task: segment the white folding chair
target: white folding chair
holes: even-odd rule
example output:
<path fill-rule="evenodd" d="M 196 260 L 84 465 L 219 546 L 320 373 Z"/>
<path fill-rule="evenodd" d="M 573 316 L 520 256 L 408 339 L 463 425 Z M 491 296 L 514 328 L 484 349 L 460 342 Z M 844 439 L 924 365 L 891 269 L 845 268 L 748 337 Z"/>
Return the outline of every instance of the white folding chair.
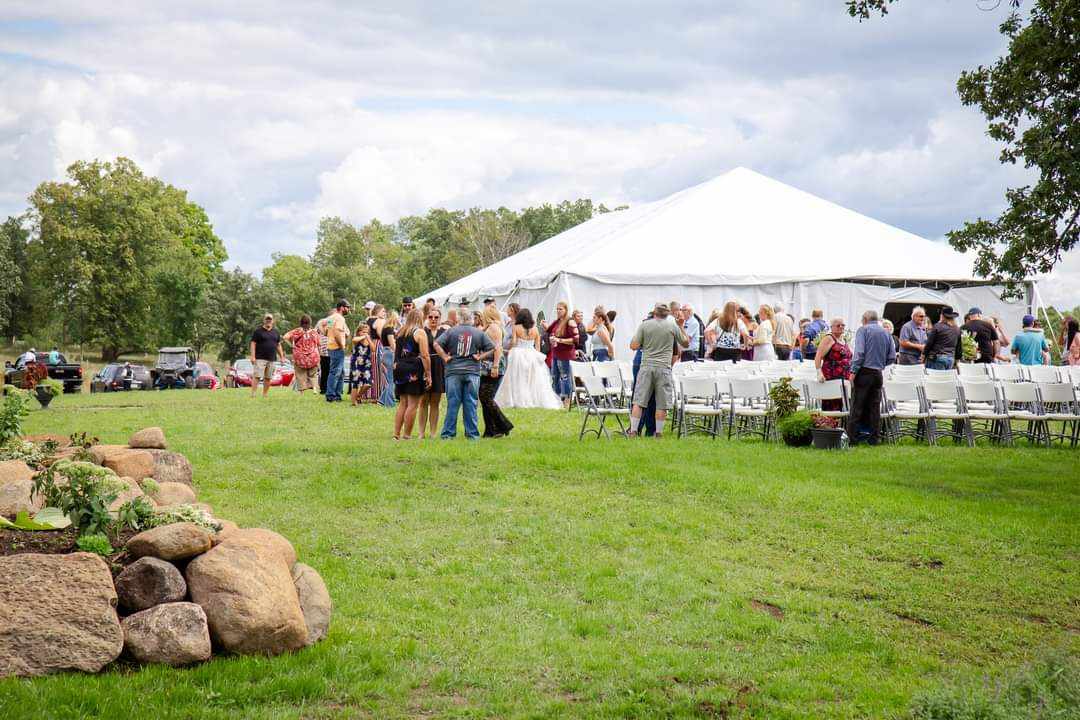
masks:
<path fill-rule="evenodd" d="M 891 364 L 892 379 L 904 381 L 909 381 L 914 378 L 922 378 L 925 374 L 925 366 L 921 364 L 917 365 L 905 365 Z"/>
<path fill-rule="evenodd" d="M 927 369 L 925 372 L 925 376 L 924 380 L 928 382 L 949 382 L 955 385 L 959 383 L 959 374 L 954 370 L 949 370 Z"/>
<path fill-rule="evenodd" d="M 610 438 L 606 425 L 608 417 L 614 417 L 618 423 L 621 432 L 625 432 L 626 428 L 623 423 L 622 418 L 629 417 L 630 412 L 629 408 L 621 408 L 615 406 L 602 380 L 594 375 L 581 377 L 585 392 L 582 405 L 585 411 L 582 425 L 579 435 L 579 441 L 583 439 L 584 435 L 592 433 L 599 439 L 600 435 Z M 594 417 L 598 425 L 594 428 L 587 427 Z"/>
<path fill-rule="evenodd" d="M 909 436 L 917 440 L 927 438 L 926 431 L 928 414 L 925 409 L 925 402 L 918 384 L 909 381 L 891 380 L 883 383 L 883 405 L 882 418 L 885 422 L 888 440 L 895 442 L 903 436 Z"/>
<path fill-rule="evenodd" d="M 618 364 L 623 381 L 624 396 L 630 399 L 633 385 L 633 373 L 631 364 L 621 360 Z"/>
<path fill-rule="evenodd" d="M 1026 379 L 1021 366 L 1017 364 L 995 363 L 990 366 L 992 375 L 995 380 L 1006 382 L 1020 382 Z"/>
<path fill-rule="evenodd" d="M 626 398 L 622 374 L 618 363 L 610 361 L 608 362 L 593 362 L 592 367 L 594 376 L 601 380 L 607 392 L 617 407 L 627 407 Z"/>
<path fill-rule="evenodd" d="M 1024 366 L 1025 375 L 1029 381 L 1037 383 L 1057 383 L 1061 381 L 1057 367 L 1042 365 Z"/>
<path fill-rule="evenodd" d="M 962 362 L 957 365 L 958 374 L 961 378 L 973 380 L 984 380 L 988 378 L 988 364 L 984 363 Z"/>
<path fill-rule="evenodd" d="M 768 438 L 770 427 L 770 407 L 767 384 L 761 378 L 729 379 L 728 401 L 729 405 L 728 426 L 728 435 L 729 439 L 734 435 L 738 437 L 745 434 L 760 435 L 764 441 Z"/>
<path fill-rule="evenodd" d="M 593 363 L 572 360 L 569 361 L 571 376 L 571 380 L 573 387 L 572 404 L 581 404 L 586 392 L 583 381 L 584 378 L 594 376 Z"/>
<path fill-rule="evenodd" d="M 974 445 L 970 422 L 970 417 L 964 405 L 964 399 L 957 385 L 951 382 L 925 382 L 922 386 L 923 395 L 926 401 L 926 409 L 928 414 L 927 433 L 930 444 L 936 446 L 939 435 L 951 436 L 958 442 L 964 440 L 970 446 Z M 937 424 L 938 420 L 951 421 L 951 430 L 942 430 Z"/>
<path fill-rule="evenodd" d="M 679 380 L 680 387 L 677 424 L 679 438 L 694 432 L 703 432 L 715 438 L 719 433 L 724 412 L 720 405 L 720 396 L 717 379 L 707 375 L 700 376 L 696 374 Z"/>
<path fill-rule="evenodd" d="M 821 415 L 835 418 L 845 423 L 849 413 L 849 402 L 846 382 L 840 378 L 821 382 L 815 380 L 806 382 L 803 384 L 806 406 L 811 411 Z M 822 410 L 822 401 L 840 401 L 842 410 Z"/>
<path fill-rule="evenodd" d="M 973 438 L 985 437 L 994 442 L 1012 445 L 1011 422 L 1004 406 L 997 383 L 990 381 L 988 377 L 982 381 L 961 380 L 961 388 L 964 398 Z"/>
<path fill-rule="evenodd" d="M 1048 429 L 1038 393 L 1038 387 L 1035 383 L 1021 382 L 1004 382 L 1000 385 L 1006 412 L 1011 422 L 1015 421 L 1024 422 L 1028 425 L 1025 434 L 1029 443 L 1033 445 L 1036 441 L 1049 444 Z"/>
<path fill-rule="evenodd" d="M 1074 448 L 1080 440 L 1080 406 L 1074 386 L 1067 382 L 1056 382 L 1054 383 L 1038 383 L 1038 390 L 1041 403 L 1047 422 L 1062 422 L 1061 432 L 1053 432 L 1051 427 L 1047 429 L 1048 441 L 1059 439 L 1064 443 L 1067 438 Z"/>

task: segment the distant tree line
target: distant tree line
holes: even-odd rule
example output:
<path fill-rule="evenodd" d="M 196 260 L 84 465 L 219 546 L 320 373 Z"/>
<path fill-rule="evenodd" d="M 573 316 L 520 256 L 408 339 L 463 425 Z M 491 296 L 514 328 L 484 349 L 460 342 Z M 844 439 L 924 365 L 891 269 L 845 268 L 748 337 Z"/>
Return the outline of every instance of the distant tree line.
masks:
<path fill-rule="evenodd" d="M 402 297 L 433 289 L 553 236 L 610 209 L 586 199 L 514 209 L 429 210 L 425 215 L 402 217 L 391 225 L 374 219 L 360 228 L 335 216 L 321 219 L 314 252 L 309 256 L 276 254 L 260 276 L 224 267 L 228 256 L 204 209 L 187 199 L 186 192 L 144 174 L 130 159 L 119 158 L 113 162 L 78 162 L 69 167 L 67 182 L 42 182 L 30 197 L 30 208 L 20 217 L 9 217 L 0 227 L 0 330 L 5 338 L 21 338 L 41 344 L 83 345 L 99 349 L 105 361 L 166 345 L 215 346 L 222 360 L 243 355 L 252 328 L 264 312 L 272 312 L 289 326 L 303 313 L 321 314 L 340 296 L 359 304 L 370 299 L 394 307 Z"/>

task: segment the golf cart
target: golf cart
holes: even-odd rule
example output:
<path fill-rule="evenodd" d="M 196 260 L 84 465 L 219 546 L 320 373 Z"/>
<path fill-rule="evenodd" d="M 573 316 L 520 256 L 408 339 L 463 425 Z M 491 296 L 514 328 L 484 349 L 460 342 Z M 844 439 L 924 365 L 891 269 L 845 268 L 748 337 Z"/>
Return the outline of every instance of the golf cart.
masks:
<path fill-rule="evenodd" d="M 173 389 L 194 388 L 194 376 L 196 364 L 196 352 L 189 347 L 167 347 L 160 349 L 155 367 L 151 371 L 154 389 Z"/>

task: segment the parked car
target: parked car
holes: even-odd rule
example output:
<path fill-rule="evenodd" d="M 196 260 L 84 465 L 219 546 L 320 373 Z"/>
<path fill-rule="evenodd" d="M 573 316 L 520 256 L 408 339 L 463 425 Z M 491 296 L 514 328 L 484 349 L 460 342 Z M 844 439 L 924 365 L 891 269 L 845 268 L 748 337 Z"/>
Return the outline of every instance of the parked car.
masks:
<path fill-rule="evenodd" d="M 123 363 L 113 363 L 106 366 L 93 376 L 90 386 L 90 393 L 103 392 L 149 390 L 153 389 L 153 381 L 149 369 L 142 365 Z"/>
<path fill-rule="evenodd" d="M 187 347 L 166 347 L 160 349 L 155 367 L 151 372 L 153 379 L 154 387 L 161 389 L 180 388 L 194 388 L 195 365 L 197 361 L 195 351 Z"/>
<path fill-rule="evenodd" d="M 247 358 L 236 360 L 229 368 L 224 383 L 226 387 L 251 387 L 254 368 L 252 362 Z M 294 369 L 291 362 L 287 361 L 282 363 L 276 363 L 274 373 L 271 380 L 271 386 L 290 386 L 294 378 Z"/>
<path fill-rule="evenodd" d="M 202 362 L 197 362 L 195 366 L 194 375 L 194 387 L 197 389 L 206 389 L 215 390 L 219 388 L 221 384 L 217 371 L 212 368 L 208 363 Z"/>
<path fill-rule="evenodd" d="M 30 388 L 46 376 L 63 383 L 65 393 L 81 392 L 83 383 L 83 370 L 80 364 L 68 362 L 66 358 L 62 353 L 58 353 L 59 362 L 50 364 L 48 360 L 51 353 L 43 352 L 37 352 L 35 361 L 27 369 L 27 364 L 21 355 L 14 363 L 9 362 L 5 363 L 5 382 L 19 387 Z"/>

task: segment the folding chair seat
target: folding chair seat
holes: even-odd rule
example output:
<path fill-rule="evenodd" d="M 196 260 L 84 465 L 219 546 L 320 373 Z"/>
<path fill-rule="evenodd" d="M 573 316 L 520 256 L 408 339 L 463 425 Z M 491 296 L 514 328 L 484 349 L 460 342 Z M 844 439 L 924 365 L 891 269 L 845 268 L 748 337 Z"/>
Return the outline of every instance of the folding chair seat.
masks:
<path fill-rule="evenodd" d="M 962 379 L 961 388 L 969 416 L 973 438 L 986 437 L 992 441 L 1007 444 L 1012 444 L 1011 423 L 1001 398 L 998 383 L 991 381 L 988 375 L 981 381 Z"/>
<path fill-rule="evenodd" d="M 926 421 L 928 417 L 925 407 L 925 401 L 917 383 L 898 380 L 884 381 L 883 390 L 883 405 L 882 418 L 886 426 L 886 435 L 890 441 L 895 442 L 902 436 L 909 436 L 917 440 L 926 438 Z"/>
<path fill-rule="evenodd" d="M 846 382 L 840 379 L 829 380 L 821 382 L 815 380 L 805 382 L 803 386 L 806 399 L 806 407 L 813 412 L 826 416 L 836 418 L 842 422 L 846 421 L 849 414 L 849 401 Z M 838 400 L 842 402 L 842 410 L 821 410 L 821 404 L 822 400 Z"/>
<path fill-rule="evenodd" d="M 579 433 L 579 442 L 587 434 L 595 434 L 598 439 L 601 435 L 610 438 L 606 423 L 609 417 L 615 417 L 621 432 L 625 432 L 626 428 L 622 419 L 630 416 L 630 410 L 626 408 L 615 407 L 609 394 L 601 379 L 595 376 L 591 375 L 582 377 L 585 393 L 582 403 L 585 412 L 581 429 Z M 596 428 L 590 428 L 589 424 L 592 419 L 596 419 Z"/>
<path fill-rule="evenodd" d="M 1023 382 L 1002 382 L 1000 386 L 1005 409 L 1011 422 L 1024 422 L 1028 425 L 1025 434 L 1029 443 L 1042 442 L 1049 443 L 1047 424 L 1038 393 L 1038 387 L 1035 383 Z"/>
<path fill-rule="evenodd" d="M 719 433 L 724 412 L 720 405 L 720 397 L 717 380 L 709 376 L 696 375 L 680 379 L 680 388 L 677 425 L 679 437 L 695 432 L 703 432 L 715 438 Z"/>
<path fill-rule="evenodd" d="M 1016 364 L 996 363 L 989 366 L 993 379 L 1003 382 L 1022 382 L 1025 378 L 1021 366 Z"/>
<path fill-rule="evenodd" d="M 1080 440 L 1080 406 L 1074 386 L 1066 381 L 1056 383 L 1038 383 L 1038 391 L 1045 417 L 1048 422 L 1062 422 L 1062 432 L 1053 432 L 1052 428 L 1047 428 L 1048 440 L 1060 439 L 1064 443 L 1067 439 L 1074 448 Z"/>
<path fill-rule="evenodd" d="M 759 378 L 729 379 L 728 402 L 729 409 L 728 422 L 728 437 L 731 438 L 733 434 L 737 437 L 745 434 L 760 435 L 763 440 L 768 438 L 770 430 L 770 406 L 766 381 Z"/>
<path fill-rule="evenodd" d="M 961 378 L 978 381 L 979 380 L 985 380 L 989 378 L 988 371 L 988 364 L 982 363 L 962 362 L 957 365 L 958 374 Z"/>
<path fill-rule="evenodd" d="M 958 385 L 952 382 L 925 382 L 921 387 L 928 415 L 927 432 L 930 443 L 935 446 L 939 435 L 951 436 L 957 441 L 964 440 L 970 446 L 974 445 L 969 415 L 964 404 L 964 398 L 959 389 Z M 937 424 L 938 420 L 951 421 L 951 430 L 942 430 Z"/>
<path fill-rule="evenodd" d="M 1057 367 L 1042 365 L 1035 366 L 1026 366 L 1024 370 L 1028 380 L 1037 383 L 1057 383 L 1061 381 Z"/>
<path fill-rule="evenodd" d="M 606 393 L 610 396 L 617 407 L 623 407 L 627 406 L 623 377 L 618 363 L 610 361 L 608 362 L 593 362 L 592 367 L 594 376 L 600 379 L 606 389 Z"/>

